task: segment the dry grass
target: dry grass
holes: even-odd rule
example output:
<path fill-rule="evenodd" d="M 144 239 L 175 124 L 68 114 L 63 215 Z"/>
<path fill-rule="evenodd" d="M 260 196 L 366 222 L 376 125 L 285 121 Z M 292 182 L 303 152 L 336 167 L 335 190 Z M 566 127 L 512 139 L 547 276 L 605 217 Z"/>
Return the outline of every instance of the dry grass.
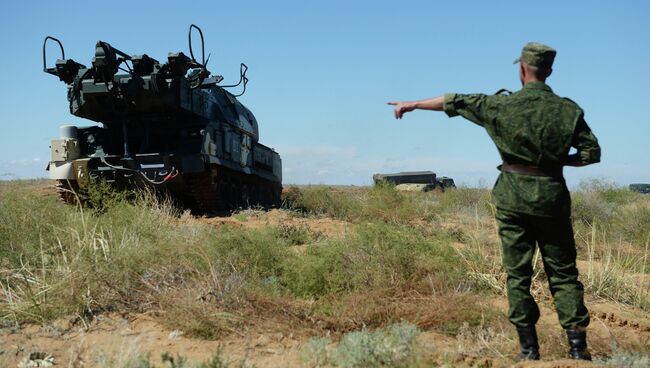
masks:
<path fill-rule="evenodd" d="M 197 220 L 149 194 L 139 194 L 135 200 L 113 195 L 94 208 L 81 209 L 59 204 L 38 182 L 0 184 L 0 318 L 3 324 L 45 323 L 60 317 L 74 317 L 82 325 L 104 311 L 154 313 L 168 328 L 182 330 L 186 336 L 214 339 L 226 335 L 244 336 L 253 328 L 290 331 L 303 336 L 330 334 L 335 341 L 351 332 L 385 327 L 404 320 L 425 331 L 433 331 L 457 338 L 459 351 L 501 359 L 513 352 L 514 337 L 502 310 L 494 310 L 492 298 L 502 299 L 505 292 L 500 249 L 493 218 L 494 209 L 487 189 L 462 189 L 440 193 L 402 193 L 389 186 L 346 190 L 317 187 L 289 190 L 285 202 L 294 215 L 306 217 L 332 217 L 352 224 L 344 236 L 331 237 L 304 224 L 281 224 L 247 228 L 227 223 L 216 225 Z M 582 279 L 589 297 L 609 300 L 648 312 L 650 296 L 649 256 L 650 198 L 598 182 L 585 185 L 574 197 L 574 216 Z M 550 299 L 539 259 L 532 293 L 546 304 Z M 262 215 L 259 211 L 243 211 L 233 216 L 240 221 Z M 549 341 L 560 337 L 551 334 L 541 336 Z M 636 346 L 623 346 L 633 351 L 644 351 Z M 546 353 L 561 356 L 560 350 Z"/>

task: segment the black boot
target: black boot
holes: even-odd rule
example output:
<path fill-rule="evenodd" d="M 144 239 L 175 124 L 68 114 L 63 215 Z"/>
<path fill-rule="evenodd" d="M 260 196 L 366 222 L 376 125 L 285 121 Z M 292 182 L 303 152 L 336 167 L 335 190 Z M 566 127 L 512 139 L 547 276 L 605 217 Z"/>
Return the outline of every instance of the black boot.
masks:
<path fill-rule="evenodd" d="M 581 360 L 585 360 L 592 361 L 591 357 L 587 349 L 586 332 L 585 330 L 567 329 L 566 332 L 568 338 L 569 348 L 569 355 L 571 359 Z"/>
<path fill-rule="evenodd" d="M 518 360 L 540 360 L 538 339 L 535 327 L 533 324 L 532 326 L 522 327 L 517 327 L 517 331 L 519 338 L 521 349 L 521 353 L 517 357 Z"/>

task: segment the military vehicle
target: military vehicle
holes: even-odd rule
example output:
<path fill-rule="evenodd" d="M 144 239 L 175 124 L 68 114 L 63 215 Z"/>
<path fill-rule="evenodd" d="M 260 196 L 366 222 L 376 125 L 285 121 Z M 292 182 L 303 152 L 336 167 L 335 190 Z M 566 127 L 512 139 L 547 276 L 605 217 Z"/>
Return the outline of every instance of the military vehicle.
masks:
<path fill-rule="evenodd" d="M 644 183 L 637 183 L 635 184 L 631 184 L 629 185 L 629 189 L 636 192 L 646 194 L 650 193 L 650 184 Z"/>
<path fill-rule="evenodd" d="M 89 127 L 61 126 L 61 137 L 51 141 L 51 160 L 48 166 L 50 178 L 58 180 L 60 196 L 65 202 L 76 203 L 79 191 L 92 180 L 102 179 L 116 188 L 131 188 L 135 186 L 148 186 L 169 194 L 184 206 L 199 212 L 230 210 L 245 206 L 276 206 L 280 204 L 282 173 L 280 156 L 272 149 L 259 143 L 258 123 L 253 114 L 237 98 L 245 92 L 248 80 L 246 76 L 247 66 L 241 63 L 239 83 L 222 86 L 223 76 L 211 74 L 207 67 L 203 35 L 199 27 L 191 25 L 189 29 L 189 57 L 181 52 L 169 53 L 166 62 L 162 63 L 147 55 L 129 55 L 101 40 L 96 43 L 94 56 L 89 67 L 67 58 L 62 43 L 54 37 L 46 37 L 43 44 L 43 67 L 45 72 L 56 76 L 67 85 L 70 114 L 102 124 Z M 46 47 L 49 41 L 58 43 L 61 55 L 53 67 L 46 66 Z M 198 30 L 202 49 L 201 63 L 196 60 L 192 47 L 192 39 Z M 232 94 L 227 88 L 241 87 L 240 94 Z"/>
<path fill-rule="evenodd" d="M 433 171 L 419 171 L 415 172 L 403 172 L 388 174 L 373 174 L 373 181 L 377 184 L 383 181 L 396 185 L 397 188 L 403 188 L 408 191 L 429 191 L 438 188 L 442 190 L 449 188 L 455 188 L 455 184 L 452 178 L 446 177 L 438 177 Z"/>

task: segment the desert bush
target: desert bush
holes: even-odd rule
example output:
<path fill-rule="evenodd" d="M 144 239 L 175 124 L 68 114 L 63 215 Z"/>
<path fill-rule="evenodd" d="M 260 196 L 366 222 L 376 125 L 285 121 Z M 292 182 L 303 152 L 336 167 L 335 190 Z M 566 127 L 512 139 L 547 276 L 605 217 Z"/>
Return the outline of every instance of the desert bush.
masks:
<path fill-rule="evenodd" d="M 606 366 L 610 366 L 622 368 L 639 368 L 646 367 L 650 366 L 650 356 L 640 354 L 640 353 L 631 352 L 617 351 L 611 356 L 599 362 L 600 363 Z"/>
<path fill-rule="evenodd" d="M 650 289 L 644 286 L 644 280 L 650 268 L 648 264 L 650 245 L 648 243 L 643 249 L 633 244 L 611 241 L 607 235 L 597 230 L 601 228 L 594 224 L 587 227 L 591 236 L 584 237 L 577 233 L 579 242 L 583 243 L 584 251 L 579 253 L 579 258 L 585 259 L 587 268 L 582 270 L 582 281 L 588 293 L 596 296 L 648 310 L 650 306 Z"/>
<path fill-rule="evenodd" d="M 346 217 L 348 212 L 352 211 L 353 203 L 353 196 L 349 194 L 334 194 L 330 187 L 320 186 L 301 188 L 294 186 L 286 191 L 284 203 L 286 207 L 292 210 L 300 211 L 307 214 L 320 215 L 326 215 L 339 218 Z"/>
<path fill-rule="evenodd" d="M 145 195 L 154 195 L 150 192 L 130 190 L 115 190 L 112 185 L 104 180 L 89 180 L 85 186 L 81 188 L 78 194 L 83 205 L 98 212 L 103 212 L 109 208 L 120 204 L 127 201 L 133 201 L 138 197 Z"/>
<path fill-rule="evenodd" d="M 185 357 L 177 354 L 175 356 L 166 352 L 161 354 L 160 361 L 161 365 L 156 365 L 152 360 L 150 354 L 142 353 L 135 343 L 129 347 L 127 352 L 113 356 L 100 355 L 95 362 L 99 368 L 153 368 L 158 367 L 181 368 L 227 368 L 231 366 L 221 350 L 217 350 L 210 359 L 204 362 L 191 362 Z M 235 362 L 238 366 L 243 367 L 246 362 L 245 360 Z"/>
<path fill-rule="evenodd" d="M 439 209 L 444 212 L 449 213 L 463 213 L 472 215 L 489 216 L 493 216 L 494 207 L 491 196 L 491 192 L 487 189 L 473 188 L 464 188 L 460 187 L 452 190 L 447 190 L 443 193 L 439 193 L 437 197 L 439 201 Z"/>
<path fill-rule="evenodd" d="M 355 234 L 340 240 L 336 239 L 309 245 L 304 255 L 299 257 L 287 258 L 281 280 L 284 286 L 295 295 L 303 297 L 316 297 L 331 293 L 350 292 L 362 289 L 403 285 L 409 282 L 424 280 L 426 276 L 444 277 L 450 285 L 462 277 L 463 273 L 458 257 L 451 248 L 444 244 L 424 237 L 405 226 L 378 224 L 360 225 Z"/>
<path fill-rule="evenodd" d="M 324 215 L 344 220 L 358 223 L 363 222 L 381 222 L 395 224 L 401 224 L 408 223 L 414 220 L 429 220 L 435 217 L 433 194 L 427 193 L 409 193 L 399 192 L 390 184 L 383 183 L 366 189 L 348 190 L 341 190 L 325 187 L 290 188 L 285 196 L 285 204 L 288 208 L 312 215 Z"/>
<path fill-rule="evenodd" d="M 290 242 L 291 245 L 298 245 L 307 244 L 316 241 L 323 236 L 318 232 L 313 230 L 306 224 L 286 224 L 282 223 L 275 227 L 275 234 L 277 237 L 285 239 Z"/>
<path fill-rule="evenodd" d="M 319 367 L 327 365 L 329 360 L 329 352 L 330 346 L 333 342 L 329 336 L 322 337 L 320 336 L 316 336 L 309 339 L 303 346 L 301 350 L 301 358 L 306 365 L 310 367 Z"/>
<path fill-rule="evenodd" d="M 370 188 L 353 190 L 339 190 L 323 186 L 302 188 L 291 187 L 285 195 L 285 204 L 288 208 L 308 214 L 323 215 L 355 222 L 382 222 L 394 224 L 406 224 L 421 220 L 430 221 L 438 219 L 442 214 L 470 214 L 474 216 L 492 216 L 494 211 L 490 191 L 486 189 L 463 188 L 451 189 L 441 192 L 401 192 L 396 190 L 394 186 L 388 183 L 383 182 Z"/>
<path fill-rule="evenodd" d="M 316 366 L 330 365 L 338 367 L 394 367 L 411 366 L 424 354 L 416 339 L 421 332 L 416 326 L 406 323 L 396 323 L 382 329 L 378 329 L 372 332 L 365 329 L 348 333 L 342 337 L 339 343 L 333 346 L 329 338 L 316 337 L 311 339 L 303 348 L 303 358 L 309 366 Z"/>
<path fill-rule="evenodd" d="M 650 197 L 630 191 L 605 180 L 591 180 L 583 182 L 573 194 L 573 216 L 576 239 L 578 247 L 578 258 L 586 261 L 587 268 L 583 275 L 583 282 L 588 293 L 607 299 L 646 309 L 650 307 L 650 290 L 639 286 L 638 282 L 644 278 L 650 268 L 648 261 L 650 245 Z"/>
<path fill-rule="evenodd" d="M 588 179 L 581 182 L 578 187 L 578 192 L 592 194 L 602 201 L 619 205 L 623 205 L 632 201 L 637 197 L 636 193 L 631 191 L 627 188 L 621 186 L 612 181 L 604 179 Z"/>
<path fill-rule="evenodd" d="M 490 291 L 505 295 L 506 291 L 505 286 L 505 272 L 501 263 L 501 244 L 494 236 L 490 237 L 488 234 L 488 229 L 482 228 L 472 230 L 467 236 L 469 238 L 464 247 L 456 251 L 463 262 L 467 277 L 467 282 L 475 290 L 486 291 Z"/>
<path fill-rule="evenodd" d="M 156 366 L 151 362 L 151 358 L 149 354 L 141 352 L 138 344 L 136 342 L 126 345 L 125 349 L 118 354 L 109 354 L 102 352 L 96 355 L 93 360 L 96 366 L 103 368 L 153 368 Z M 78 356 L 74 358 L 78 361 L 84 361 L 84 357 Z"/>
<path fill-rule="evenodd" d="M 480 325 L 472 326 L 468 323 L 464 323 L 460 329 L 456 336 L 459 353 L 476 355 L 481 356 L 492 355 L 501 356 L 503 351 L 507 351 L 509 346 L 511 346 L 511 337 L 508 335 L 512 333 L 511 326 L 487 326 L 482 323 Z"/>
<path fill-rule="evenodd" d="M 135 201 L 117 201 L 99 211 L 64 206 L 53 199 L 21 191 L 8 191 L 0 193 L 0 238 L 4 243 L 0 287 L 0 310 L 3 318 L 19 321 L 42 322 L 70 314 L 85 318 L 106 310 L 145 310 L 162 307 L 170 326 L 182 326 L 192 335 L 213 338 L 241 323 L 241 318 L 228 312 L 242 306 L 249 290 L 300 298 L 352 292 L 369 287 L 400 286 L 422 282 L 428 278 L 443 279 L 450 285 L 463 276 L 456 254 L 446 246 L 447 236 L 425 237 L 409 226 L 379 223 L 362 225 L 346 238 L 315 241 L 319 236 L 306 227 L 272 226 L 254 230 L 224 225 L 214 232 L 214 226 L 186 220 L 170 205 L 145 195 Z M 310 243 L 304 255 L 290 251 L 289 247 L 298 243 Z M 191 318 L 178 318 L 173 316 L 195 316 L 196 325 Z"/>
<path fill-rule="evenodd" d="M 214 233 L 209 225 L 180 225 L 172 206 L 145 195 L 139 197 L 136 202 L 116 201 L 99 212 L 62 205 L 55 200 L 24 191 L 2 191 L 0 195 L 0 230 L 1 252 L 0 309 L 2 318 L 39 322 L 69 314 L 83 316 L 99 311 L 118 308 L 145 309 L 156 302 L 157 295 L 168 288 L 182 286 L 191 280 L 211 274 L 213 267 L 227 268 L 242 274 L 247 283 L 253 284 L 277 275 L 287 252 L 288 240 L 276 237 L 271 229 L 247 231 L 226 227 Z"/>
<path fill-rule="evenodd" d="M 639 246 L 643 248 L 650 240 L 650 198 L 641 198 L 633 203 L 621 207 L 617 212 L 617 217 L 612 222 L 612 231 L 621 238 L 628 242 Z"/>
<path fill-rule="evenodd" d="M 608 224 L 618 215 L 617 210 L 627 204 L 635 201 L 641 198 L 639 194 L 631 191 L 626 188 L 620 187 L 614 183 L 603 180 L 592 179 L 583 182 L 578 186 L 578 190 L 573 192 L 572 197 L 572 214 L 574 221 L 590 224 L 597 223 L 604 224 Z"/>

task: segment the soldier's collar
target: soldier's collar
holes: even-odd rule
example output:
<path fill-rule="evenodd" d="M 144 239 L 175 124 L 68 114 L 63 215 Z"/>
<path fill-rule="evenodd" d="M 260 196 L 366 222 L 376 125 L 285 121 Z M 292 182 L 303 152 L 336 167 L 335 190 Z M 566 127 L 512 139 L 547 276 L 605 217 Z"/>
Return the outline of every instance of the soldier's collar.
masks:
<path fill-rule="evenodd" d="M 543 82 L 531 82 L 526 84 L 523 88 L 526 89 L 533 89 L 542 90 L 550 92 L 553 92 L 550 86 Z"/>

